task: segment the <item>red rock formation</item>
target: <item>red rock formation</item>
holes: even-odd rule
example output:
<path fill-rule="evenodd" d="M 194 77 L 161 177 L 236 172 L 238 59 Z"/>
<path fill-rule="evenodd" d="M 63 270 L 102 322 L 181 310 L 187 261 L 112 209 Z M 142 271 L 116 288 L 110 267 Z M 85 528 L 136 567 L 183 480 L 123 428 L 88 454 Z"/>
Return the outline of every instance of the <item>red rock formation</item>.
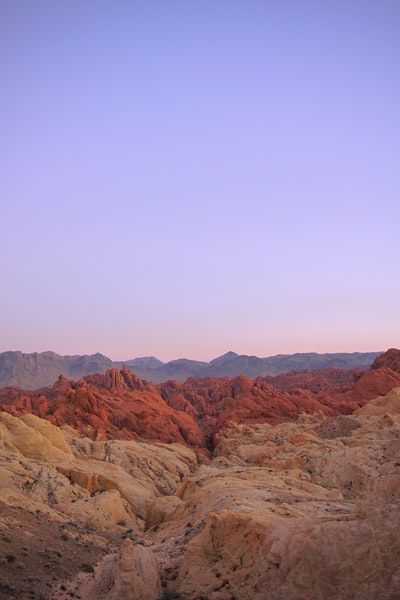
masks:
<path fill-rule="evenodd" d="M 213 440 L 216 433 L 230 422 L 264 422 L 277 423 L 290 419 L 295 419 L 303 412 L 310 413 L 321 412 L 327 415 L 350 414 L 370 399 L 385 394 L 392 388 L 400 385 L 400 377 L 389 369 L 363 372 L 359 370 L 346 371 L 338 369 L 329 369 L 322 371 L 308 371 L 300 373 L 293 372 L 273 377 L 262 377 L 252 380 L 243 375 L 235 378 L 190 378 L 183 384 L 176 382 L 167 382 L 158 386 L 162 396 L 170 406 L 184 406 L 184 401 L 189 402 L 196 410 L 204 431 L 208 438 Z"/>
<path fill-rule="evenodd" d="M 361 401 L 363 405 L 368 401 L 378 396 L 385 396 L 392 388 L 400 386 L 400 368 L 398 373 L 386 366 L 376 367 L 374 369 L 363 372 L 355 382 L 352 393 L 355 401 Z"/>
<path fill-rule="evenodd" d="M 274 387 L 282 391 L 287 391 L 292 392 L 298 390 L 308 390 L 315 394 L 321 391 L 325 393 L 334 389 L 336 390 L 341 387 L 346 388 L 352 385 L 357 377 L 363 372 L 358 369 L 346 370 L 335 368 L 329 368 L 324 370 L 308 370 L 300 372 L 295 371 L 281 374 L 276 376 L 260 377 L 255 381 L 267 382 L 271 383 Z"/>
<path fill-rule="evenodd" d="M 372 370 L 378 369 L 382 367 L 387 367 L 400 374 L 400 350 L 398 349 L 392 348 L 375 359 L 371 366 Z"/>
<path fill-rule="evenodd" d="M 392 388 L 400 386 L 400 350 L 390 350 L 376 360 L 369 371 L 331 369 L 288 373 L 273 377 L 262 377 L 252 380 L 243 375 L 233 378 L 189 378 L 184 384 L 172 381 L 156 385 L 139 379 L 128 369 L 111 369 L 104 374 L 93 374 L 75 383 L 61 376 L 53 387 L 30 392 L 15 388 L 0 388 L 0 408 L 15 415 L 31 413 L 46 419 L 59 426 L 67 424 L 93 439 L 140 439 L 183 443 L 202 450 L 212 445 L 216 434 L 230 422 L 273 423 L 297 419 L 300 413 L 322 413 L 332 416 L 351 413 L 373 398 L 387 394 Z"/>
<path fill-rule="evenodd" d="M 296 419 L 301 412 L 315 412 L 322 411 L 328 414 L 336 414 L 335 410 L 322 404 L 306 391 L 299 394 L 292 394 L 278 390 L 272 385 L 261 380 L 252 380 L 243 375 L 232 379 L 226 378 L 221 379 L 211 378 L 190 378 L 183 384 L 174 382 L 172 387 L 169 382 L 160 385 L 162 395 L 170 405 L 174 405 L 177 397 L 185 397 L 195 407 L 200 418 L 206 435 L 211 437 L 229 422 L 265 422 L 276 423 L 289 419 Z"/>
<path fill-rule="evenodd" d="M 51 389 L 44 389 L 34 392 L 24 392 L 11 389 L 7 394 L 3 389 L 1 409 L 17 416 L 29 412 L 46 419 L 59 426 L 67 424 L 93 439 L 134 439 L 138 438 L 181 443 L 197 448 L 204 448 L 205 444 L 204 435 L 193 417 L 182 411 L 176 410 L 167 405 L 153 385 L 142 382 L 126 369 L 120 372 L 113 369 L 102 375 L 90 376 L 77 382 L 72 382 L 61 377 Z"/>

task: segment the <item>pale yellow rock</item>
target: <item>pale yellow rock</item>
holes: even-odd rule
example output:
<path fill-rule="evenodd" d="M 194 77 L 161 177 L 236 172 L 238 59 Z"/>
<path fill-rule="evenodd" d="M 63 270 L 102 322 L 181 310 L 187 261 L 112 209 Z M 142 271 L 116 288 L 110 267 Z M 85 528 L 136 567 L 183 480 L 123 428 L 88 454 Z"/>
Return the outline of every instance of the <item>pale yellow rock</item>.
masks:
<path fill-rule="evenodd" d="M 27 425 L 42 435 L 54 446 L 66 454 L 73 459 L 73 455 L 70 447 L 64 436 L 62 429 L 52 424 L 48 421 L 40 418 L 32 414 L 25 414 L 19 418 Z"/>
<path fill-rule="evenodd" d="M 179 483 L 197 467 L 198 462 L 196 454 L 190 449 L 174 444 L 149 444 L 126 441 L 95 442 L 78 436 L 70 427 L 61 430 L 50 423 L 32 415 L 16 417 L 3 412 L 0 416 L 0 482 L 3 496 L 8 498 L 17 505 L 32 506 L 36 503 L 41 510 L 45 507 L 54 507 L 57 519 L 61 511 L 66 514 L 70 511 L 77 521 L 94 523 L 100 496 L 105 506 L 109 504 L 106 498 L 113 498 L 117 501 L 114 513 L 107 511 L 112 523 L 116 520 L 134 522 L 142 528 L 146 514 L 146 502 L 163 494 L 173 493 Z M 104 492 L 117 493 L 103 496 Z M 79 519 L 79 511 L 82 506 L 82 515 Z M 105 520 L 99 519 L 99 526 Z"/>
<path fill-rule="evenodd" d="M 107 557 L 99 566 L 96 572 L 96 580 L 83 596 L 85 600 L 157 600 L 161 593 L 161 586 L 158 565 L 151 549 L 138 544 L 134 545 L 130 540 L 125 540 L 118 555 Z"/>
<path fill-rule="evenodd" d="M 400 549 L 398 530 L 399 507 L 385 515 L 376 514 L 362 521 L 333 520 L 319 522 L 309 517 L 305 519 L 287 519 L 270 515 L 242 513 L 236 514 L 226 510 L 210 514 L 204 531 L 192 540 L 187 549 L 175 584 L 180 591 L 190 597 L 200 594 L 209 595 L 221 588 L 221 581 L 226 581 L 225 591 L 239 600 L 273 598 L 277 600 L 312 600 L 316 598 L 349 600 L 371 598 L 396 598 L 399 569 L 396 557 Z"/>
<path fill-rule="evenodd" d="M 89 458 L 96 460 L 103 464 L 109 464 L 119 468 L 134 478 L 145 482 L 152 488 L 156 487 L 163 494 L 173 493 L 180 481 L 198 467 L 198 460 L 196 454 L 191 449 L 175 444 L 149 444 L 132 441 L 115 440 L 95 442 L 86 438 L 78 438 L 76 435 L 72 436 L 68 431 L 67 438 L 76 457 Z"/>
<path fill-rule="evenodd" d="M 1 436 L 0 440 L 3 445 L 6 443 L 10 444 L 21 453 L 24 457 L 40 460 L 60 460 L 73 459 L 73 455 L 67 443 L 62 442 L 63 436 L 60 430 L 49 423 L 44 425 L 40 422 L 41 420 L 31 415 L 27 416 L 26 422 L 22 419 L 4 412 L 0 412 L 0 420 Z"/>
<path fill-rule="evenodd" d="M 91 529 L 108 530 L 115 531 L 118 524 L 123 522 L 128 529 L 134 527 L 137 532 L 140 528 L 139 521 L 128 502 L 122 498 L 117 490 L 111 490 L 78 500 L 73 503 L 58 503 L 54 505 L 54 509 L 68 516 L 73 520 L 82 524 Z"/>
<path fill-rule="evenodd" d="M 135 514 L 144 519 L 146 514 L 145 507 L 147 500 L 152 497 L 158 495 L 155 487 L 142 471 L 136 478 L 123 469 L 107 462 L 80 458 L 72 465 L 65 464 L 61 465 L 57 465 L 57 470 L 76 485 L 84 489 L 91 494 L 114 490 L 118 491 L 121 497 L 127 500 Z"/>
<path fill-rule="evenodd" d="M 145 529 L 149 529 L 149 528 L 169 520 L 173 520 L 179 510 L 183 510 L 184 504 L 180 498 L 176 496 L 167 496 L 165 497 L 160 497 L 149 500 L 146 504 L 146 518 Z"/>
<path fill-rule="evenodd" d="M 398 387 L 393 389 L 385 396 L 371 400 L 365 405 L 356 411 L 356 414 L 367 416 L 382 416 L 387 413 L 393 415 L 400 415 L 400 388 Z"/>

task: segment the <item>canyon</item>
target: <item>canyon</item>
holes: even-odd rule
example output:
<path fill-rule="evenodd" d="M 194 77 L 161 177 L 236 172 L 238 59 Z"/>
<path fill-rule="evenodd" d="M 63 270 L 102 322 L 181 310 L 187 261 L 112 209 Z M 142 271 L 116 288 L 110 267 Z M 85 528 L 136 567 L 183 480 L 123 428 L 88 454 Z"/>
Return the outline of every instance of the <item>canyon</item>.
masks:
<path fill-rule="evenodd" d="M 201 600 L 396 599 L 400 585 L 400 350 L 392 349 L 376 358 L 369 369 L 305 371 L 263 377 L 189 378 L 184 382 L 172 381 L 156 384 L 141 380 L 126 367 L 72 381 L 62 377 L 51 387 L 29 392 L 12 386 L 0 389 L 0 597 L 47 600 L 78 598 L 85 600 Z"/>

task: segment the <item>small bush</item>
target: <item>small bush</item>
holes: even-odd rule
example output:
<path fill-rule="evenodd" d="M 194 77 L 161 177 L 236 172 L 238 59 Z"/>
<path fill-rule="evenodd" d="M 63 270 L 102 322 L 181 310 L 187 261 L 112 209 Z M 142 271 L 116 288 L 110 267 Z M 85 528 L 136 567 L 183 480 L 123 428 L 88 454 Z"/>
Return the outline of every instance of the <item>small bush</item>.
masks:
<path fill-rule="evenodd" d="M 15 562 L 16 558 L 14 555 L 10 554 L 9 554 L 5 557 L 9 563 Z"/>
<path fill-rule="evenodd" d="M 180 593 L 181 592 L 165 589 L 164 589 L 163 593 L 160 597 L 159 600 L 185 600 L 185 596 Z"/>

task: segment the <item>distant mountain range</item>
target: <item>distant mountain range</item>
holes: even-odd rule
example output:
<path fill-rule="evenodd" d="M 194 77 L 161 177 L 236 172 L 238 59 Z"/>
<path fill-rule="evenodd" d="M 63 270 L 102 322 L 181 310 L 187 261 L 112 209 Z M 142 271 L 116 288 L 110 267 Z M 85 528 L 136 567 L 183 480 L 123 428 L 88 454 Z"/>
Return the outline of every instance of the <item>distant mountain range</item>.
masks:
<path fill-rule="evenodd" d="M 272 357 L 262 358 L 229 352 L 208 362 L 180 359 L 164 363 L 153 356 L 137 358 L 126 361 L 113 361 L 102 354 L 63 356 L 50 351 L 39 353 L 24 353 L 17 351 L 0 352 L 0 386 L 18 386 L 25 389 L 34 389 L 52 385 L 61 374 L 69 379 L 76 380 L 94 373 L 102 373 L 111 368 L 121 368 L 125 366 L 132 370 L 138 377 L 157 384 L 171 379 L 183 382 L 189 377 L 233 377 L 243 374 L 251 378 L 261 376 L 276 375 L 291 371 L 318 370 L 329 368 L 353 369 L 355 368 L 366 370 L 381 352 L 353 353 L 312 353 L 280 354 Z"/>

